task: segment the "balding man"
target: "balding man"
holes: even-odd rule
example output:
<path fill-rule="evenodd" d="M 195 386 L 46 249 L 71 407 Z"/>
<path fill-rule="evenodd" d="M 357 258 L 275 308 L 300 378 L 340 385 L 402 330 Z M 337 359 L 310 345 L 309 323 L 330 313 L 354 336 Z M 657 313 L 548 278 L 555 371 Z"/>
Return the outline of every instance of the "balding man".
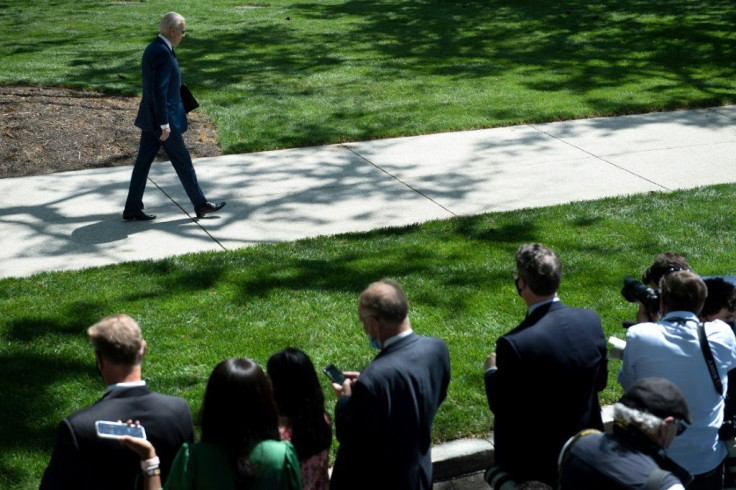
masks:
<path fill-rule="evenodd" d="M 432 488 L 431 435 L 432 423 L 439 406 L 446 397 L 450 376 L 449 350 L 440 338 L 423 337 L 413 333 L 408 316 L 408 300 L 400 285 L 391 280 L 383 280 L 372 284 L 360 295 L 358 316 L 371 346 L 381 351 L 362 372 L 345 372 L 347 378 L 342 385 L 332 383 L 338 398 L 335 410 L 336 435 L 340 444 L 330 483 L 331 490 L 350 489 L 428 489 Z"/>
<path fill-rule="evenodd" d="M 190 410 L 185 400 L 152 392 L 142 378 L 141 364 L 148 348 L 137 323 L 131 316 L 123 314 L 104 318 L 86 330 L 94 348 L 96 365 L 107 388 L 104 396 L 93 405 L 69 416 L 59 424 L 54 449 L 40 486 L 40 490 L 61 489 L 129 490 L 136 488 L 136 481 L 141 473 L 140 461 L 137 455 L 124 447 L 118 441 L 97 437 L 95 421 L 138 420 L 145 429 L 147 437 L 157 449 L 160 460 L 161 476 L 164 481 L 176 453 L 183 442 L 194 442 L 194 430 Z"/>

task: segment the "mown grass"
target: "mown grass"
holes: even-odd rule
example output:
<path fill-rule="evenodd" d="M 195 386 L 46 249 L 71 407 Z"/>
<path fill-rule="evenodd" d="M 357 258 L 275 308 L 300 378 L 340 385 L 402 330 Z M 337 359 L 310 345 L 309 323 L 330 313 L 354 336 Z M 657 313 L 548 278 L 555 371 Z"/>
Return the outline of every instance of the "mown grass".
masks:
<path fill-rule="evenodd" d="M 736 3 L 730 0 L 626 0 L 546 2 L 542 1 L 467 0 L 459 2 L 436 0 L 336 0 L 235 2 L 231 0 L 129 1 L 93 0 L 0 0 L 0 50 L 3 54 L 0 84 L 25 83 L 82 87 L 138 96 L 140 55 L 157 31 L 158 18 L 173 7 L 189 19 L 187 34 L 178 51 L 184 77 L 202 103 L 201 110 L 215 120 L 224 152 L 230 153 L 584 117 L 734 103 L 736 76 Z"/>
<path fill-rule="evenodd" d="M 140 55 L 164 12 L 174 8 L 190 20 L 179 54 L 185 79 L 202 103 L 201 109 L 216 121 L 223 148 L 228 153 L 564 119 L 733 103 L 736 66 L 736 3 L 729 0 L 609 0 L 602 2 L 387 0 L 256 1 L 251 9 L 227 0 L 133 1 L 84 0 L 0 0 L 0 84 L 22 83 L 67 86 L 138 96 Z M 143 370 L 153 389 L 187 398 L 196 415 L 208 373 L 221 358 L 246 355 L 263 364 L 272 352 L 292 344 L 308 352 L 318 367 L 330 361 L 345 369 L 359 369 L 373 358 L 354 314 L 357 295 L 368 282 L 388 275 L 404 283 L 412 303 L 411 318 L 418 333 L 443 337 L 450 347 L 454 372 L 449 394 L 435 422 L 435 442 L 486 433 L 492 422 L 483 394 L 481 363 L 499 336 L 519 322 L 525 310 L 512 286 L 513 252 L 521 242 L 542 241 L 559 251 L 566 268 L 560 296 L 569 304 L 598 310 L 607 333 L 622 335 L 620 321 L 631 318 L 635 309 L 619 296 L 622 277 L 636 276 L 663 250 L 679 250 L 703 274 L 734 272 L 734 186 L 726 185 L 668 194 L 656 194 L 436 222 L 413 227 L 255 247 L 234 252 L 198 255 L 0 281 L 0 393 L 0 488 L 35 488 L 50 454 L 56 424 L 64 416 L 97 400 L 102 389 L 84 329 L 104 315 L 125 311 L 140 321 L 151 349 Z M 614 379 L 618 363 L 613 360 L 603 402 L 612 402 L 621 392 Z"/>
<path fill-rule="evenodd" d="M 0 420 L 0 483 L 3 488 L 31 488 L 37 484 L 50 453 L 56 424 L 66 415 L 97 400 L 102 390 L 84 329 L 103 316 L 124 311 L 139 320 L 151 348 L 143 370 L 153 389 L 187 398 L 194 413 L 198 412 L 207 376 L 219 359 L 245 355 L 264 365 L 270 354 L 289 345 L 305 349 L 318 367 L 332 361 L 344 369 L 362 369 L 375 353 L 367 344 L 356 315 L 357 296 L 369 281 L 391 276 L 404 284 L 411 302 L 411 318 L 417 333 L 443 337 L 450 347 L 453 372 L 449 394 L 435 421 L 435 442 L 487 434 L 492 422 L 483 391 L 482 363 L 498 337 L 518 323 L 526 310 L 513 289 L 513 251 L 522 242 L 540 241 L 558 250 L 565 265 L 560 296 L 567 304 L 595 309 L 601 315 L 607 335 L 625 335 L 620 322 L 632 318 L 636 309 L 619 295 L 624 275 L 638 277 L 659 252 L 672 249 L 684 254 L 698 272 L 708 275 L 736 271 L 736 221 L 732 212 L 736 191 L 734 184 L 663 194 L 652 194 L 440 221 L 417 226 L 259 246 L 226 253 L 206 253 L 71 272 L 46 273 L 25 279 L 0 280 L 0 324 L 3 414 Z M 621 393 L 615 377 L 620 362 L 610 361 L 609 385 L 601 396 L 604 403 L 613 402 Z M 322 379 L 330 410 L 335 401 L 326 379 Z"/>

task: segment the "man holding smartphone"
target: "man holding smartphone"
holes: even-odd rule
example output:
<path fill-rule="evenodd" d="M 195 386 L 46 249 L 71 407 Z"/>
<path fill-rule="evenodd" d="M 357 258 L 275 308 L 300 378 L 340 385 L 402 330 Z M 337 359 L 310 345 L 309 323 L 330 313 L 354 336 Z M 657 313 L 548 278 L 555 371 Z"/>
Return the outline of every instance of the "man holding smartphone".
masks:
<path fill-rule="evenodd" d="M 446 396 L 450 378 L 450 361 L 447 347 L 442 339 L 431 337 L 423 337 L 413 333 L 408 316 L 408 300 L 400 285 L 392 280 L 385 279 L 369 285 L 359 298 L 358 315 L 370 345 L 381 351 L 361 373 L 349 371 L 343 373 L 346 378 L 342 384 L 332 383 L 338 399 L 335 410 L 336 437 L 340 444 L 330 483 L 331 490 L 352 489 L 431 489 L 433 480 L 431 454 L 431 428 L 436 413 Z"/>
<path fill-rule="evenodd" d="M 86 330 L 95 350 L 96 365 L 107 387 L 106 393 L 93 405 L 68 416 L 59 424 L 54 449 L 40 485 L 40 490 L 59 489 L 82 489 L 129 490 L 134 488 L 141 471 L 139 457 L 115 440 L 98 436 L 96 421 L 138 420 L 145 429 L 147 438 L 155 445 L 160 460 L 161 476 L 164 481 L 176 453 L 183 442 L 194 442 L 194 429 L 190 410 L 185 400 L 152 392 L 142 378 L 141 364 L 147 350 L 139 325 L 131 316 L 122 314 L 104 318 Z"/>

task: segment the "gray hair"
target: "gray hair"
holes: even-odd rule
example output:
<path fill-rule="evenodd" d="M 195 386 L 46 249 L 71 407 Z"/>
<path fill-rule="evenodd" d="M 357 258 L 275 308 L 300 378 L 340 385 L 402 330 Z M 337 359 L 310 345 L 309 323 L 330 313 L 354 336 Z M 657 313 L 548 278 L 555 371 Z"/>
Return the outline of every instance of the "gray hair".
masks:
<path fill-rule="evenodd" d="M 646 433 L 656 435 L 656 431 L 663 422 L 660 418 L 650 413 L 631 408 L 621 403 L 614 404 L 614 420 L 621 425 L 625 427 L 629 426 L 633 426 Z"/>
<path fill-rule="evenodd" d="M 184 17 L 179 14 L 175 12 L 168 12 L 164 16 L 160 22 L 159 27 L 159 32 L 164 35 L 169 32 L 173 28 L 180 28 L 180 26 L 186 22 Z"/>

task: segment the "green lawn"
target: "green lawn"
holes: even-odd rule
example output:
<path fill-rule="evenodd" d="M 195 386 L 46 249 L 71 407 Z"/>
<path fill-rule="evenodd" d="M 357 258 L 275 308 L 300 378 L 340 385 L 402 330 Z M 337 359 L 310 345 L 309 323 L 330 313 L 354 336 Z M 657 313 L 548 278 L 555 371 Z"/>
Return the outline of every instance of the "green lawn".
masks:
<path fill-rule="evenodd" d="M 46 273 L 31 278 L 0 280 L 0 324 L 3 412 L 0 422 L 0 488 L 33 488 L 37 483 L 50 454 L 56 423 L 66 415 L 95 401 L 103 391 L 84 330 L 102 316 L 124 311 L 139 320 L 151 349 L 143 371 L 153 389 L 185 397 L 197 414 L 207 376 L 218 360 L 232 356 L 249 356 L 264 365 L 270 354 L 287 346 L 297 346 L 309 353 L 317 367 L 333 362 L 343 369 L 361 369 L 374 357 L 356 317 L 357 295 L 369 282 L 389 275 L 404 284 L 411 302 L 410 316 L 417 333 L 442 337 L 449 345 L 453 371 L 449 394 L 435 421 L 435 442 L 487 434 L 492 421 L 483 390 L 482 362 L 498 337 L 520 322 L 526 309 L 515 293 L 513 282 L 513 253 L 520 242 L 540 241 L 558 250 L 565 267 L 560 296 L 569 305 L 593 308 L 601 315 L 607 335 L 624 336 L 621 321 L 633 318 L 636 308 L 620 296 L 624 276 L 639 276 L 661 250 L 679 250 L 701 274 L 733 273 L 736 269 L 736 221 L 732 212 L 736 189 L 733 184 L 665 194 L 652 194 L 434 222 L 417 226 L 254 247 L 231 252 L 200 254 L 72 272 Z M 621 363 L 610 361 L 609 385 L 602 395 L 603 403 L 612 403 L 621 393 L 615 375 Z M 335 400 L 326 378 L 321 379 L 331 411 Z"/>
<path fill-rule="evenodd" d="M 177 50 L 184 77 L 202 103 L 201 110 L 216 121 L 224 152 L 230 153 L 553 120 L 731 103 L 736 99 L 736 3 L 731 0 L 667 0 L 547 1 L 337 0 L 242 2 L 229 0 L 131 1 L 93 0 L 0 0 L 0 83 L 26 83 L 73 86 L 139 95 L 139 56 L 157 31 L 158 18 L 173 7 L 188 19 L 187 36 Z M 237 8 L 248 3 L 262 8 Z"/>

